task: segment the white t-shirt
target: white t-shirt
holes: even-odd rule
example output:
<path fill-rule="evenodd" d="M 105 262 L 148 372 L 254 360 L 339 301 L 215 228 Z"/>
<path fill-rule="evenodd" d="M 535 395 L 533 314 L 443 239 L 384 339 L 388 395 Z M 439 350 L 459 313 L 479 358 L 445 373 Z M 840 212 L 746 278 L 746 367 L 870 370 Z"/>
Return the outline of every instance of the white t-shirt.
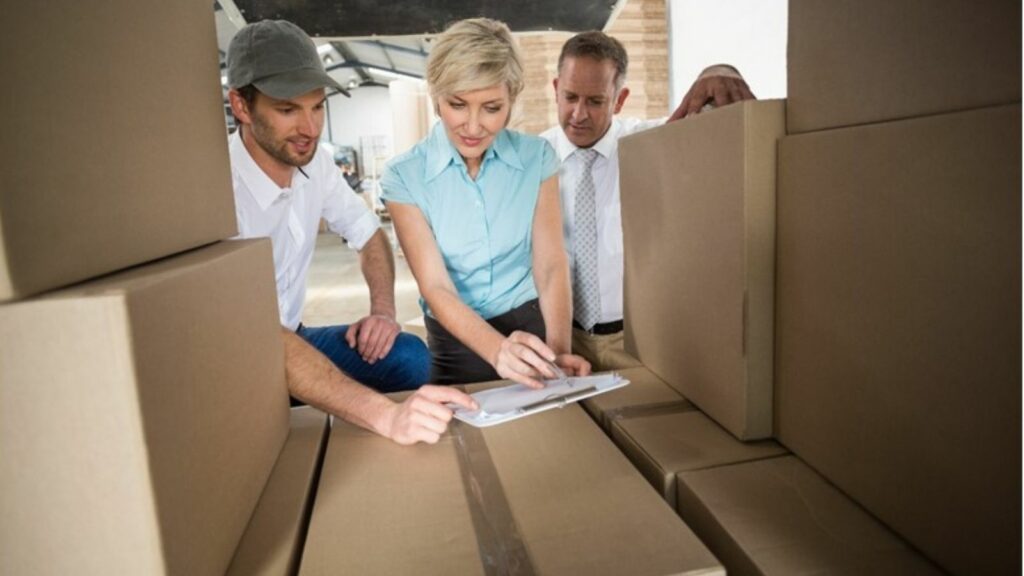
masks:
<path fill-rule="evenodd" d="M 345 238 L 352 249 L 360 250 L 379 228 L 379 220 L 347 184 L 340 169 L 334 165 L 329 151 L 319 147 L 310 163 L 294 170 L 290 188 L 281 188 L 256 164 L 241 139 L 239 130 L 230 137 L 229 145 L 239 238 L 271 237 L 281 325 L 293 330 L 297 328 L 301 319 L 306 290 L 306 278 L 313 254 L 321 217 L 327 222 L 329 229 Z"/>
<path fill-rule="evenodd" d="M 625 136 L 665 124 L 666 118 L 652 120 L 624 119 L 614 118 L 607 132 L 592 148 L 599 153 L 591 169 L 596 189 L 598 260 L 598 268 L 601 308 L 598 324 L 623 320 L 623 246 L 619 181 L 618 140 Z M 562 162 L 559 174 L 559 184 L 563 217 L 563 230 L 566 249 L 570 256 L 570 266 L 575 267 L 574 226 L 575 191 L 582 176 L 583 163 L 575 153 L 578 148 L 567 138 L 560 126 L 554 126 L 540 135 L 551 143 Z"/>

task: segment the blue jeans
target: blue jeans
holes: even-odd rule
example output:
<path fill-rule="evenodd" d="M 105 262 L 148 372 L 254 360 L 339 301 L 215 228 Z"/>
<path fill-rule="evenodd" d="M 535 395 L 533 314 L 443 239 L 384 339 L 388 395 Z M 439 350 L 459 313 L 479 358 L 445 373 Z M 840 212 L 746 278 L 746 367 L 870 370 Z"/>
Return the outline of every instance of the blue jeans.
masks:
<path fill-rule="evenodd" d="M 306 327 L 300 325 L 297 334 L 325 355 L 342 371 L 357 381 L 382 393 L 416 389 L 428 381 L 430 366 L 430 354 L 424 342 L 414 335 L 403 332 L 399 334 L 387 356 L 371 365 L 363 360 L 356 349 L 351 348 L 345 338 L 348 325 L 317 327 Z"/>

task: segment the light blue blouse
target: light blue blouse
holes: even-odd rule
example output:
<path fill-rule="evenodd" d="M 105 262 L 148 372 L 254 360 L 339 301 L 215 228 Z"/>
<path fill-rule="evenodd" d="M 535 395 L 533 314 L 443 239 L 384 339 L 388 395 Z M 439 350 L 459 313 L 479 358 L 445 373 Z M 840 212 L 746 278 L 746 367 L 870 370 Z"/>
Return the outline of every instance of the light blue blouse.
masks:
<path fill-rule="evenodd" d="M 558 172 L 559 162 L 551 145 L 541 138 L 503 129 L 485 153 L 476 181 L 469 177 L 464 161 L 447 137 L 443 124 L 438 122 L 426 138 L 409 151 L 391 160 L 387 165 L 381 179 L 382 200 L 415 205 L 421 210 L 431 228 L 448 272 L 463 302 L 485 319 L 495 317 L 537 297 L 532 270 L 532 225 L 541 183 Z M 425 313 L 431 313 L 422 297 L 420 303 Z"/>

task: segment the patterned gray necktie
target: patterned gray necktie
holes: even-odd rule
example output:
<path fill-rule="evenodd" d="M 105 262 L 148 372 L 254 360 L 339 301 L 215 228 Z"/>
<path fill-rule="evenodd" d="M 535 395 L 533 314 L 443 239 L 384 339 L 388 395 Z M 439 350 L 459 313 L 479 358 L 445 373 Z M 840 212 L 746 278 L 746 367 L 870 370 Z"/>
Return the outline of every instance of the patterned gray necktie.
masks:
<path fill-rule="evenodd" d="M 597 266 L 598 262 L 596 193 L 592 170 L 593 165 L 598 156 L 598 152 L 592 149 L 578 149 L 575 153 L 580 159 L 582 166 L 582 174 L 575 191 L 574 226 L 573 236 L 575 264 L 573 278 L 573 296 L 574 316 L 577 322 L 588 330 L 597 322 L 600 316 L 600 296 Z"/>

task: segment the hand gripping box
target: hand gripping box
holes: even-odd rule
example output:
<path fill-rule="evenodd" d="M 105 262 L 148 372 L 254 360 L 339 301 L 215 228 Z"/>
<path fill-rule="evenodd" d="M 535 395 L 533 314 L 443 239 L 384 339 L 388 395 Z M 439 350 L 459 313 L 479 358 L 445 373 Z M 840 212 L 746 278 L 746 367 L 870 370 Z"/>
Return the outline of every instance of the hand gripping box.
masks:
<path fill-rule="evenodd" d="M 0 172 L 0 302 L 23 298 L 237 235 L 217 53 L 217 37 L 208 2 L 148 2 L 113 0 L 92 4 L 76 2 L 29 2 L 4 5 L 5 34 L 0 36 L 0 77 L 4 78 L 0 99 L 4 116 L 0 144 L 3 168 Z"/>
<path fill-rule="evenodd" d="M 1005 0 L 847 0 L 792 0 L 789 4 L 787 99 L 787 130 L 790 134 L 915 117 L 1014 102 L 1021 100 L 1021 3 Z"/>
<path fill-rule="evenodd" d="M 42 297 L 0 306 L 0 515 L 0 574 L 224 574 L 288 432 L 288 402 L 270 244 L 269 240 L 223 242 Z"/>
<path fill-rule="evenodd" d="M 325 574 L 550 574 L 609 575 L 724 574 L 716 560 L 658 496 L 578 405 L 571 405 L 488 428 L 474 428 L 455 421 L 437 445 L 402 446 L 338 421 L 333 427 L 299 574 L 306 576 Z"/>
<path fill-rule="evenodd" d="M 956 574 L 994 574 L 1020 571 L 1021 435 L 1021 117 L 1019 104 L 785 137 L 780 143 L 776 404 L 778 438 L 784 445 L 946 569 Z"/>
<path fill-rule="evenodd" d="M 739 103 L 627 137 L 620 144 L 622 211 L 625 258 L 624 316 L 626 348 L 648 368 L 742 441 L 772 436 L 772 404 L 776 140 L 784 133 L 784 101 L 750 101 Z"/>

